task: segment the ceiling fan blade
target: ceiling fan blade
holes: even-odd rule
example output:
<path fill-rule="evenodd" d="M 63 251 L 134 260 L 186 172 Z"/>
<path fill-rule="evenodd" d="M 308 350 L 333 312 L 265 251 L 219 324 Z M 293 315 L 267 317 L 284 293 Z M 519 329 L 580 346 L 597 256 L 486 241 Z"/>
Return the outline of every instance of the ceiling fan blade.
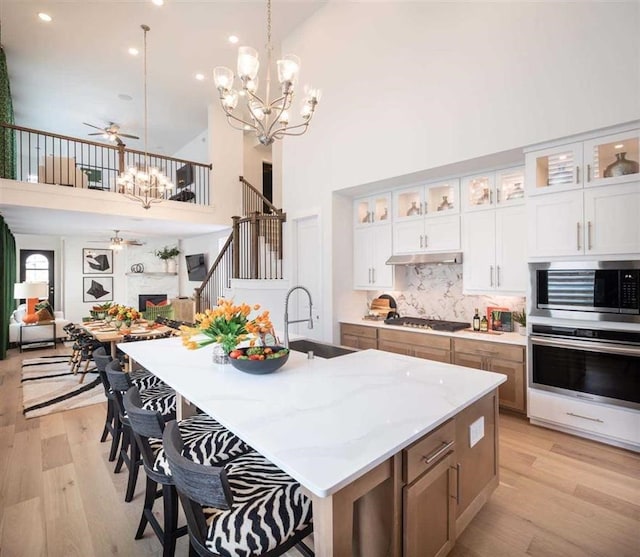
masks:
<path fill-rule="evenodd" d="M 139 137 L 134 135 L 123 133 L 117 133 L 116 135 L 120 136 L 121 137 L 136 139 L 140 139 Z"/>
<path fill-rule="evenodd" d="M 83 124 L 88 126 L 99 130 L 103 130 L 104 132 L 104 128 L 99 127 L 89 123 L 83 122 Z"/>
<path fill-rule="evenodd" d="M 89 136 L 100 136 L 105 135 L 105 132 L 98 132 L 96 133 L 92 133 L 86 134 Z"/>

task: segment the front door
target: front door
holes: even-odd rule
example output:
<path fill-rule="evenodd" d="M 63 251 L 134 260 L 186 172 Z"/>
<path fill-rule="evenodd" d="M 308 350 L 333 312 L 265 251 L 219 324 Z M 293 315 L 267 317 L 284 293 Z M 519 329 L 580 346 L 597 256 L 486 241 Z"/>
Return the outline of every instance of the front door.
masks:
<path fill-rule="evenodd" d="M 48 300 L 52 307 L 55 307 L 54 254 L 53 250 L 20 250 L 20 254 L 19 258 L 20 264 L 20 269 L 19 274 L 21 282 L 47 282 L 49 286 L 49 295 Z"/>

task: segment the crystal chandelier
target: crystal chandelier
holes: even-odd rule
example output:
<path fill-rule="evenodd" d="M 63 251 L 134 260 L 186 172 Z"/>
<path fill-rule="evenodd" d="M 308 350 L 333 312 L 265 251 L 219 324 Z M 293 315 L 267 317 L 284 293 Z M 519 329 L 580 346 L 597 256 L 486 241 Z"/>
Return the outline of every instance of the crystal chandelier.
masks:
<path fill-rule="evenodd" d="M 172 190 L 174 186 L 168 177 L 163 174 L 161 170 L 150 166 L 147 147 L 148 131 L 148 106 L 147 83 L 147 34 L 151 27 L 144 25 L 140 25 L 144 32 L 144 165 L 129 167 L 117 180 L 121 192 L 128 198 L 140 202 L 144 209 L 149 209 L 152 203 L 157 203 L 163 200 L 165 192 Z"/>
<path fill-rule="evenodd" d="M 257 51 L 251 47 L 243 46 L 239 48 L 237 63 L 237 76 L 240 82 L 240 91 L 234 90 L 234 74 L 230 68 L 219 66 L 214 69 L 214 81 L 219 93 L 222 107 L 231 126 L 240 130 L 254 130 L 261 144 L 266 146 L 287 135 L 298 136 L 306 132 L 320 98 L 320 90 L 305 87 L 306 98 L 301 110 L 302 122 L 291 126 L 289 112 L 294 96 L 294 90 L 297 84 L 300 61 L 296 55 L 287 55 L 277 62 L 278 79 L 281 89 L 281 96 L 270 102 L 270 78 L 272 49 L 271 40 L 271 0 L 267 0 L 267 56 L 266 95 L 263 100 L 257 93 L 259 61 Z M 249 119 L 233 113 L 239 102 L 239 96 L 245 96 Z"/>

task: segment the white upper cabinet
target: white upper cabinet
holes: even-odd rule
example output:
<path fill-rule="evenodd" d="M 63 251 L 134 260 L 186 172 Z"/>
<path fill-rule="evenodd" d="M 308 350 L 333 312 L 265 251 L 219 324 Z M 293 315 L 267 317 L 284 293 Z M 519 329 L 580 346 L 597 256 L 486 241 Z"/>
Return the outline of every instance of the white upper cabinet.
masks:
<path fill-rule="evenodd" d="M 394 192 L 394 222 L 399 222 L 411 220 L 418 220 L 425 217 L 436 216 L 442 216 L 448 214 L 456 214 L 460 212 L 459 193 L 459 179 L 448 180 L 404 189 Z"/>
<path fill-rule="evenodd" d="M 382 194 L 356 199 L 354 202 L 354 224 L 357 226 L 364 226 L 374 224 L 382 224 L 390 222 L 391 218 L 391 193 L 382 193 Z"/>
<path fill-rule="evenodd" d="M 527 191 L 530 196 L 595 186 L 614 185 L 638 180 L 640 176 L 640 130 L 635 128 L 615 133 L 601 136 L 583 141 L 534 150 L 526 154 L 526 177 Z"/>
<path fill-rule="evenodd" d="M 354 232 L 354 255 L 353 259 L 354 289 L 367 290 L 393 289 L 394 270 L 392 266 L 386 265 L 387 260 L 392 254 L 392 239 L 391 224 L 372 227 L 355 227 Z"/>
<path fill-rule="evenodd" d="M 465 212 L 489 209 L 498 207 L 523 204 L 525 192 L 524 187 L 524 167 L 517 167 L 493 172 L 483 173 L 462 178 L 461 189 L 462 204 Z"/>

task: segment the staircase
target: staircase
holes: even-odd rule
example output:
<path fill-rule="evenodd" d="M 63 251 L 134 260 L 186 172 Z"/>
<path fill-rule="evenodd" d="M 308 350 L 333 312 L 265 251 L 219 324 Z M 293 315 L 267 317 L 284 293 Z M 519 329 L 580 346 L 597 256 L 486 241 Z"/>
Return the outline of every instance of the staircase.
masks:
<path fill-rule="evenodd" d="M 200 287 L 195 289 L 196 313 L 216 305 L 218 298 L 222 297 L 225 288 L 231 288 L 231 278 L 244 279 L 261 279 L 270 280 L 283 278 L 282 269 L 283 246 L 282 241 L 283 224 L 286 220 L 286 214 L 277 208 L 240 175 L 239 179 L 242 189 L 242 216 L 234 216 L 232 232 L 209 271 Z"/>

